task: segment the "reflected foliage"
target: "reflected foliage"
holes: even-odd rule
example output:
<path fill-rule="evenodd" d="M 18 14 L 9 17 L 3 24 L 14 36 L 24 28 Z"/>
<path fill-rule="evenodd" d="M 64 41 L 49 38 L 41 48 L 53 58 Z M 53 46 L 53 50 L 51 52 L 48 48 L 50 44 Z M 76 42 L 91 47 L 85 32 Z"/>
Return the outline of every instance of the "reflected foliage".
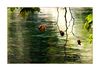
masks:
<path fill-rule="evenodd" d="M 81 53 L 85 53 L 87 53 L 83 51 L 83 52 L 78 48 L 79 49 L 73 48 L 76 47 L 80 46 L 83 44 L 83 40 L 82 39 L 78 40 L 74 40 L 76 41 L 74 45 L 73 43 L 74 38 L 69 38 L 70 36 L 68 33 L 68 38 L 65 40 L 65 35 L 67 34 L 63 32 L 65 31 L 60 30 L 60 35 L 59 32 L 57 29 L 56 21 L 52 19 L 52 15 L 51 15 L 40 13 L 41 12 L 41 8 L 37 7 L 10 7 L 6 10 L 8 10 L 8 63 L 82 63 L 81 57 L 82 57 Z M 78 15 L 79 13 L 83 16 L 77 15 L 79 16 L 75 15 L 75 19 L 80 20 L 76 22 L 78 26 L 79 25 L 77 29 L 77 27 L 74 28 L 82 31 L 82 36 L 86 37 L 87 40 L 91 43 L 92 43 L 93 36 L 92 33 L 92 25 L 93 20 L 92 19 L 92 9 L 90 8 L 81 8 L 82 12 L 79 12 L 78 11 Z M 66 46 L 64 46 L 65 42 L 67 39 L 67 43 Z M 80 25 L 84 27 L 84 29 L 80 27 Z M 66 53 L 66 59 L 64 54 L 64 53 Z M 80 21 L 81 20 L 84 22 L 80 23 Z M 88 42 L 86 41 L 85 41 L 86 43 Z M 85 12 L 82 11 L 87 11 Z M 80 24 L 78 24 L 79 22 Z"/>

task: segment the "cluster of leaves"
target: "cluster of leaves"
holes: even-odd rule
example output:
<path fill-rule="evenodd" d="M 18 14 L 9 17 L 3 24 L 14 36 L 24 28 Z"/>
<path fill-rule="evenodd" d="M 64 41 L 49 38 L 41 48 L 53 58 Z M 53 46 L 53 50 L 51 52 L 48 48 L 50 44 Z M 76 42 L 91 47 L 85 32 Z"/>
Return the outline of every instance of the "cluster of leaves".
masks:
<path fill-rule="evenodd" d="M 27 7 L 26 8 L 22 8 L 20 12 L 20 15 L 23 17 L 25 17 L 27 13 L 33 13 L 33 14 L 37 12 L 40 12 L 40 8 L 36 7 L 31 8 Z"/>
<path fill-rule="evenodd" d="M 93 34 L 90 34 L 88 39 L 89 43 L 92 43 L 93 39 Z"/>
<path fill-rule="evenodd" d="M 16 9 L 12 7 L 13 8 L 10 8 L 11 13 L 12 12 Z"/>
<path fill-rule="evenodd" d="M 88 37 L 89 44 L 90 43 L 92 43 L 93 39 L 92 29 L 94 28 L 92 28 L 93 24 L 93 18 L 92 14 L 90 14 L 86 16 L 85 20 L 84 29 L 85 29 L 90 33 Z"/>
<path fill-rule="evenodd" d="M 85 20 L 84 29 L 88 30 L 89 32 L 89 29 L 92 29 L 93 22 L 92 24 L 93 21 L 92 16 L 92 14 L 90 14 L 86 16 Z"/>

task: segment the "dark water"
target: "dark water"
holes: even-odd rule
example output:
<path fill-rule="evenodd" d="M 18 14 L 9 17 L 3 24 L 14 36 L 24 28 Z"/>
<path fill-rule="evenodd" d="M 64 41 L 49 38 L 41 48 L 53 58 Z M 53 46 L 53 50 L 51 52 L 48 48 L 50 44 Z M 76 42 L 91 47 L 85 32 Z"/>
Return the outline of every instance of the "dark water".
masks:
<path fill-rule="evenodd" d="M 8 14 L 9 21 L 8 22 L 8 63 L 88 63 L 88 60 L 84 60 L 83 55 L 84 55 L 84 53 L 89 52 L 85 50 L 83 50 L 72 48 L 71 49 L 69 45 L 64 46 L 65 40 L 65 39 L 58 35 L 59 33 L 57 29 L 57 26 L 54 20 L 52 22 L 52 18 L 51 16 L 47 18 L 45 18 L 43 17 L 49 14 L 44 14 L 41 18 L 40 15 L 42 14 L 31 14 L 31 13 L 24 19 L 19 18 L 21 17 L 16 17 L 16 13 L 12 13 L 11 15 Z M 48 27 L 45 32 L 40 32 L 38 28 L 38 26 L 42 23 L 44 23 L 49 26 Z M 64 48 L 66 48 L 66 52 L 65 49 Z M 73 46 L 75 46 L 74 44 Z M 82 52 L 83 54 L 82 56 Z M 65 54 L 66 53 L 66 56 Z"/>

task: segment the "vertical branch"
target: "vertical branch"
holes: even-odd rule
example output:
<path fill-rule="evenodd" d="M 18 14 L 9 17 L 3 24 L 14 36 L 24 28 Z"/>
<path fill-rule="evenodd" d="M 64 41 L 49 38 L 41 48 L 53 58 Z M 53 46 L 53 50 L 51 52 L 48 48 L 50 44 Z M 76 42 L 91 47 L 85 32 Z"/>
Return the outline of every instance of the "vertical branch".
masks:
<path fill-rule="evenodd" d="M 69 24 L 73 19 L 73 22 L 71 32 L 73 35 L 74 36 L 78 38 L 79 37 L 75 35 L 73 31 L 74 26 L 75 24 L 75 20 L 72 14 L 70 7 L 69 6 L 69 11 L 71 15 L 71 20 L 70 18 Z"/>
<path fill-rule="evenodd" d="M 74 21 L 74 18 L 71 11 L 70 7 L 69 6 L 69 11 L 71 15 L 71 18 L 69 22 L 69 27 L 70 25 L 70 23 L 73 19 Z M 73 23 L 73 25 L 74 25 L 74 24 Z"/>
<path fill-rule="evenodd" d="M 67 8 L 65 6 L 65 17 L 64 15 L 65 19 L 66 31 L 66 39 L 65 46 L 67 43 L 67 37 L 68 39 L 67 31 L 68 27 L 67 26 L 67 17 L 66 16 L 67 12 Z"/>
<path fill-rule="evenodd" d="M 64 14 L 65 19 L 66 31 L 66 40 L 64 46 L 64 56 L 65 54 L 64 58 L 64 62 L 65 62 L 67 58 L 66 55 L 66 48 L 68 36 L 67 33 L 68 26 L 67 28 L 67 17 L 66 16 L 67 12 L 67 8 L 65 6 L 64 10 L 65 8 L 65 16 Z"/>
<path fill-rule="evenodd" d="M 60 8 L 57 8 L 57 14 L 58 12 L 57 17 L 57 22 L 56 24 L 57 26 L 60 33 L 60 29 L 58 25 L 59 14 L 59 10 L 58 9 Z"/>

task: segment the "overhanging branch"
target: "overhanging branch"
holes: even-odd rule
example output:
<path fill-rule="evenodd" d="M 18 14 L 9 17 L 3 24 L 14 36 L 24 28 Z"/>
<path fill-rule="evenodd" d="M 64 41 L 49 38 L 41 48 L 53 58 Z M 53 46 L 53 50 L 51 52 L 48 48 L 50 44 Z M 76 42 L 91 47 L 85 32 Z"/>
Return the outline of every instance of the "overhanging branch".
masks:
<path fill-rule="evenodd" d="M 65 46 L 67 43 L 67 37 L 68 39 L 67 31 L 68 27 L 67 26 L 67 17 L 66 16 L 67 12 L 67 8 L 65 6 L 65 16 L 64 14 L 65 19 L 66 31 L 66 39 Z"/>
<path fill-rule="evenodd" d="M 58 9 L 60 8 L 57 8 L 57 14 L 58 12 L 57 17 L 57 23 L 56 24 L 58 28 L 58 29 L 60 33 L 60 29 L 58 24 L 59 14 L 59 10 Z"/>
<path fill-rule="evenodd" d="M 76 36 L 74 32 L 73 33 L 73 29 L 75 24 L 75 19 L 72 14 L 70 7 L 69 6 L 69 11 L 71 15 L 71 18 L 69 22 L 69 27 L 71 22 L 73 19 L 73 22 L 71 32 L 73 35 L 74 36 L 77 38 L 78 38 L 80 37 Z"/>

